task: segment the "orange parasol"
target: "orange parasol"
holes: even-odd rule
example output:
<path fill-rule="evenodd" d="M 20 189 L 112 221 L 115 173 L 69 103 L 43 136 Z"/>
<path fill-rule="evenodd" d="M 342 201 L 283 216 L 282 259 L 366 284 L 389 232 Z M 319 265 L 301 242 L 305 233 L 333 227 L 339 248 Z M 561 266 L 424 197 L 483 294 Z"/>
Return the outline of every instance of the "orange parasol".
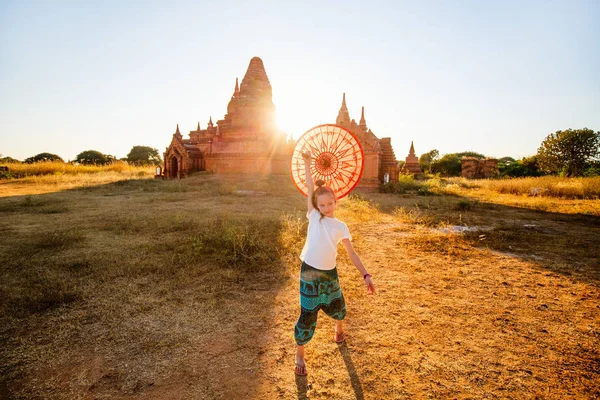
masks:
<path fill-rule="evenodd" d="M 323 180 L 327 186 L 333 189 L 337 199 L 342 198 L 352 191 L 361 178 L 364 166 L 364 153 L 359 141 L 349 130 L 338 125 L 330 124 L 325 124 L 314 127 L 303 134 L 297 141 L 291 160 L 291 170 L 293 182 L 300 192 L 307 197 L 308 193 L 305 177 L 305 163 L 301 154 L 309 150 L 312 156 L 311 173 L 314 181 Z"/>

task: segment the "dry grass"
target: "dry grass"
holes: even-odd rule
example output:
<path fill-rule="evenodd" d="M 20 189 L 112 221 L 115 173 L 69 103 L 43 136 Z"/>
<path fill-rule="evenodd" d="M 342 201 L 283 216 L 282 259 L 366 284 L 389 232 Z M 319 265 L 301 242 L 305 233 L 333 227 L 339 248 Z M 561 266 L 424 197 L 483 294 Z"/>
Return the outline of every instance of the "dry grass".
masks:
<path fill-rule="evenodd" d="M 124 180 L 136 180 L 153 178 L 156 169 L 147 166 L 143 167 L 130 165 L 124 162 L 117 162 L 104 166 L 93 166 L 75 165 L 58 162 L 40 162 L 31 164 L 17 163 L 8 163 L 9 172 L 0 172 L 0 196 L 16 196 L 49 193 L 85 187 L 94 187 Z"/>
<path fill-rule="evenodd" d="M 453 195 L 382 194 L 358 193 L 340 202 L 336 215 L 349 224 L 357 251 L 373 276 L 379 292 L 367 297 L 362 279 L 344 254 L 339 255 L 340 278 L 348 306 L 346 344 L 333 344 L 333 322 L 322 315 L 313 341 L 307 347 L 309 378 L 293 376 L 293 326 L 298 314 L 298 256 L 306 234 L 305 202 L 286 177 L 255 178 L 199 174 L 183 181 L 158 181 L 113 173 L 91 174 L 92 180 L 73 181 L 67 174 L 52 181 L 0 183 L 0 228 L 3 233 L 0 250 L 0 398 L 165 398 L 248 399 L 292 398 L 339 399 L 362 398 L 592 398 L 600 396 L 600 293 L 599 216 L 561 212 L 567 202 L 581 202 L 580 210 L 599 200 L 547 198 L 546 212 L 514 204 L 525 196 L 497 193 L 479 186 L 450 185 Z M 448 187 L 443 181 L 424 183 L 440 194 Z M 456 227 L 471 228 L 461 235 Z"/>
<path fill-rule="evenodd" d="M 443 194 L 468 197 L 480 201 L 496 204 L 501 204 L 541 211 L 600 216 L 600 177 L 580 178 L 540 177 L 536 178 L 520 178 L 501 180 L 469 180 L 462 178 L 452 178 L 446 181 L 442 189 Z"/>
<path fill-rule="evenodd" d="M 143 167 L 131 165 L 123 161 L 119 161 L 106 165 L 99 166 L 93 165 L 77 165 L 56 161 L 47 161 L 28 164 L 26 163 L 8 163 L 3 165 L 8 167 L 8 172 L 1 172 L 0 179 L 20 179 L 28 177 L 51 175 L 70 175 L 93 174 L 112 172 L 133 175 L 141 172 L 145 175 L 150 171 L 154 172 L 154 167 L 143 166 Z"/>
<path fill-rule="evenodd" d="M 466 188 L 479 188 L 503 194 L 550 197 L 565 199 L 600 199 L 600 177 L 574 178 L 570 178 L 551 176 L 543 177 L 517 178 L 499 180 L 468 180 L 464 178 L 452 178 L 449 181 Z"/>

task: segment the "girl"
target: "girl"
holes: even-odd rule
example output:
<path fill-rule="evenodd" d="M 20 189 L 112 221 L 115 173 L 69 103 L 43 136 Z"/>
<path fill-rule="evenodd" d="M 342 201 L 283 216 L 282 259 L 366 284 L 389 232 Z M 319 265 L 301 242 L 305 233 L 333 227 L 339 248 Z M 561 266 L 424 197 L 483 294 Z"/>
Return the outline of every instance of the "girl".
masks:
<path fill-rule="evenodd" d="M 337 245 L 341 241 L 353 263 L 363 276 L 369 294 L 374 293 L 375 287 L 371 278 L 352 246 L 350 233 L 345 223 L 336 219 L 334 215 L 336 204 L 335 194 L 331 188 L 323 186 L 323 181 L 315 182 L 318 187 L 315 191 L 310 169 L 311 157 L 310 151 L 302 154 L 305 162 L 305 174 L 308 191 L 307 216 L 309 223 L 306 241 L 300 257 L 302 261 L 300 280 L 300 296 L 301 314 L 295 326 L 294 334 L 297 345 L 297 351 L 295 363 L 295 373 L 302 376 L 307 375 L 304 349 L 304 345 L 310 341 L 315 331 L 318 313 L 320 308 L 328 315 L 336 320 L 336 325 L 334 339 L 339 344 L 345 340 L 343 325 L 343 320 L 346 314 L 345 301 L 340 286 L 336 267 Z"/>

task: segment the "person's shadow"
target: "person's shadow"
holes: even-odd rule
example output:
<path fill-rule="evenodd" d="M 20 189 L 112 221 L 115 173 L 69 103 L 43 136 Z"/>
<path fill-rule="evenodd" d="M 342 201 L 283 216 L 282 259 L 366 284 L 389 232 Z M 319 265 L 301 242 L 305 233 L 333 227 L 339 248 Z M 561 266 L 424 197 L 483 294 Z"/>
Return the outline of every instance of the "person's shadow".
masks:
<path fill-rule="evenodd" d="M 299 400 L 308 400 L 309 398 L 307 393 L 309 388 L 309 384 L 308 381 L 307 376 L 302 376 L 296 375 L 297 394 Z"/>
<path fill-rule="evenodd" d="M 346 366 L 355 395 L 357 400 L 364 400 L 364 394 L 361 383 L 353 363 L 350 352 L 345 342 L 338 343 L 338 348 Z M 307 400 L 308 396 L 307 392 L 310 387 L 307 376 L 300 376 L 296 375 L 296 380 L 298 399 L 301 400 Z"/>
<path fill-rule="evenodd" d="M 353 363 L 350 352 L 345 342 L 341 342 L 343 343 L 338 343 L 338 349 L 342 356 L 348 372 L 350 378 L 351 384 L 355 394 L 357 400 L 364 400 L 364 394 L 361 383 Z"/>

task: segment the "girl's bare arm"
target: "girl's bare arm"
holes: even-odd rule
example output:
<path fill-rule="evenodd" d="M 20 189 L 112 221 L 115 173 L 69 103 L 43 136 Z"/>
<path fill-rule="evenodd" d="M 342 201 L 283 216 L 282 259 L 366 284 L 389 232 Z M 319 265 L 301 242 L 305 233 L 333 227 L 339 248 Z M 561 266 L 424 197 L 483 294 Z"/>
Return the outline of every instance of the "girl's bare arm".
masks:
<path fill-rule="evenodd" d="M 349 257 L 355 266 L 360 272 L 363 277 L 368 274 L 363 264 L 358 255 L 354 250 L 350 240 L 346 238 L 346 239 L 341 240 L 346 250 Z M 367 293 L 371 294 L 375 292 L 375 288 L 374 284 L 370 275 L 365 278 L 366 289 L 367 288 Z"/>
<path fill-rule="evenodd" d="M 311 175 L 310 168 L 312 158 L 310 151 L 308 151 L 302 154 L 305 164 L 305 176 L 307 187 L 308 194 L 307 205 L 308 213 L 310 213 L 314 208 L 312 203 L 312 199 L 314 191 L 314 183 Z"/>

